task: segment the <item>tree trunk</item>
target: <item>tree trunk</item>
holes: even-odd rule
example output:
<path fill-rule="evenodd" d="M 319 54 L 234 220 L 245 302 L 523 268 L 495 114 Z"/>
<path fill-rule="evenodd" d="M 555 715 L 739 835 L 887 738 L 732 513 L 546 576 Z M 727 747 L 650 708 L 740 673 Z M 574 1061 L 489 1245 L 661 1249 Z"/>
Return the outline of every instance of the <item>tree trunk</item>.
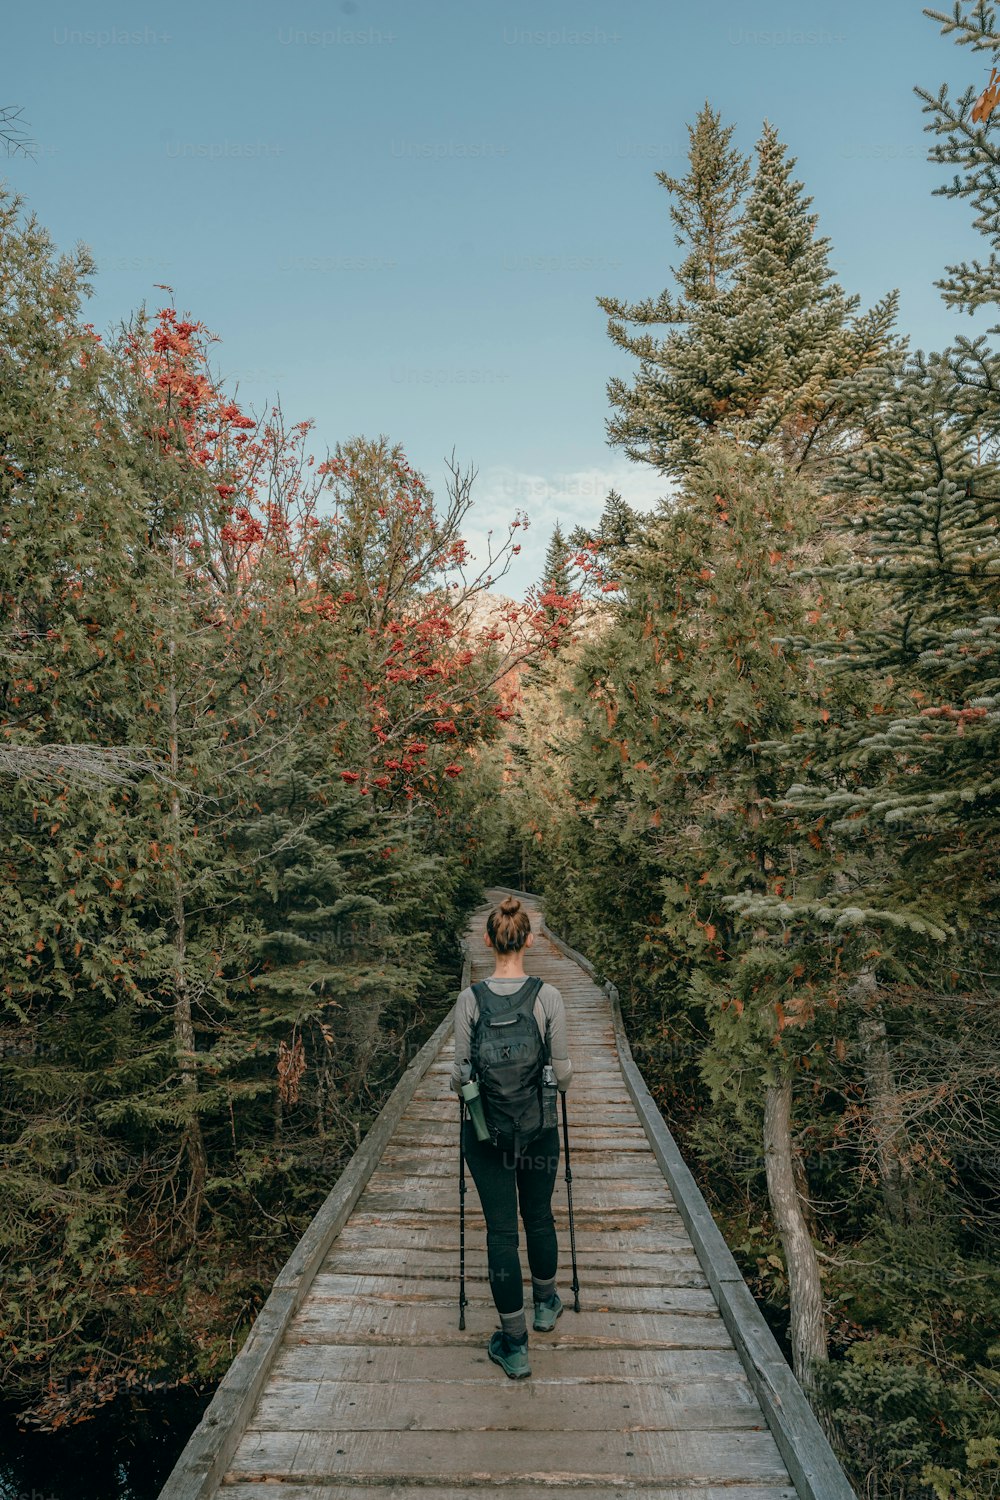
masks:
<path fill-rule="evenodd" d="M 818 1261 L 806 1224 L 795 1183 L 791 1129 L 792 1083 L 788 1080 L 778 1085 L 767 1086 L 765 1097 L 764 1120 L 764 1150 L 767 1184 L 771 1209 L 784 1251 L 788 1274 L 791 1321 L 790 1336 L 795 1376 L 806 1391 L 811 1390 L 813 1367 L 828 1358 L 822 1291 Z"/>
<path fill-rule="evenodd" d="M 819 1229 L 810 1195 L 807 1175 L 801 1152 L 793 1147 L 792 1154 L 793 1179 L 809 1237 L 814 1241 L 820 1237 Z"/>
<path fill-rule="evenodd" d="M 188 1164 L 189 1181 L 181 1212 L 180 1234 L 174 1238 L 189 1241 L 195 1236 L 207 1175 L 207 1159 L 198 1110 L 198 1082 L 194 1028 L 186 967 L 186 911 L 180 859 L 181 849 L 181 809 L 177 785 L 179 773 L 179 722 L 176 665 L 176 628 L 173 621 L 168 645 L 169 667 L 167 707 L 170 771 L 173 784 L 171 788 L 174 948 L 174 1038 L 184 1106 L 183 1136 Z M 175 541 L 172 548 L 172 570 L 176 578 L 177 562 Z"/>
<path fill-rule="evenodd" d="M 903 1139 L 902 1112 L 892 1073 L 884 1015 L 878 997 L 878 984 L 871 970 L 865 968 L 851 987 L 849 997 L 856 1002 L 869 1001 L 859 1016 L 858 1035 L 863 1064 L 869 1115 L 874 1138 L 876 1159 L 885 1209 L 889 1220 L 901 1225 L 907 1216 L 907 1174 L 900 1150 Z"/>

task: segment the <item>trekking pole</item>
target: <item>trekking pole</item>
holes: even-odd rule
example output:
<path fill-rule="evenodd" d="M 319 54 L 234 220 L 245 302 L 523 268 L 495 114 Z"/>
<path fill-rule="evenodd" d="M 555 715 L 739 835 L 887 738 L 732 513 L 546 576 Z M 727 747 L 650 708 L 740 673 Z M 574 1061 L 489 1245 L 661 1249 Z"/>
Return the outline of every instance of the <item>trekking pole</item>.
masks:
<path fill-rule="evenodd" d="M 465 1330 L 465 1308 L 467 1301 L 465 1294 L 465 1217 L 464 1210 L 466 1187 L 464 1165 L 464 1124 L 466 1105 L 465 1097 L 460 1095 L 460 1273 L 459 1326 L 460 1330 Z"/>
<path fill-rule="evenodd" d="M 566 1091 L 561 1092 L 562 1102 L 562 1112 L 566 1166 L 565 1174 L 567 1187 L 573 1280 L 572 1285 L 574 1293 L 574 1310 L 580 1312 L 579 1287 L 577 1268 L 572 1198 L 572 1179 L 569 1148 Z"/>

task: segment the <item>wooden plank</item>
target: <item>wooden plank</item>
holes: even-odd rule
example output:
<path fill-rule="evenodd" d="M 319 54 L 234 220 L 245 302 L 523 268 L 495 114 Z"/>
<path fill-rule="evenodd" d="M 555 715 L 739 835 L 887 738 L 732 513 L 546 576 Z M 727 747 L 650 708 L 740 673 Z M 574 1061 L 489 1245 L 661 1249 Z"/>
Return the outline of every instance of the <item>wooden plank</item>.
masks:
<path fill-rule="evenodd" d="M 638 1184 L 591 1181 L 579 1187 L 574 1179 L 573 1213 L 582 1216 L 611 1212 L 625 1224 L 629 1215 L 650 1215 L 668 1212 L 680 1218 L 666 1183 Z M 358 1199 L 361 1212 L 381 1214 L 420 1211 L 432 1214 L 451 1211 L 450 1204 L 443 1203 L 444 1187 L 433 1179 L 408 1178 L 398 1184 L 390 1179 L 386 1187 L 373 1180 Z M 467 1188 L 475 1196 L 474 1184 L 468 1179 Z M 455 1198 L 460 1193 L 457 1178 L 454 1185 Z M 559 1205 L 553 1202 L 554 1211 Z"/>
<path fill-rule="evenodd" d="M 431 1098 L 415 1101 L 405 1117 L 408 1122 L 423 1120 L 434 1122 L 443 1121 L 453 1122 L 457 1133 L 459 1117 L 458 1096 L 452 1095 L 451 1099 Z M 618 1125 L 634 1127 L 636 1120 L 636 1109 L 630 1104 L 626 1106 L 606 1107 L 601 1110 L 601 1126 Z M 567 1110 L 570 1134 L 570 1143 L 572 1148 L 575 1117 L 570 1097 L 572 1090 L 567 1093 Z"/>
<path fill-rule="evenodd" d="M 360 1305 L 348 1299 L 328 1300 L 310 1297 L 294 1317 L 285 1334 L 286 1341 L 321 1343 L 338 1342 L 414 1343 L 422 1341 L 468 1345 L 468 1330 L 491 1332 L 499 1323 L 493 1304 L 470 1303 L 466 1310 L 467 1329 L 459 1331 L 453 1307 L 398 1302 L 385 1305 Z M 599 1312 L 595 1301 L 587 1308 L 581 1295 L 581 1312 L 567 1310 L 545 1338 L 548 1344 L 577 1347 L 597 1347 L 726 1348 L 731 1341 L 718 1312 L 708 1314 L 677 1312 Z"/>
<path fill-rule="evenodd" d="M 433 1431 L 450 1433 L 477 1430 L 560 1432 L 708 1431 L 716 1429 L 761 1428 L 765 1422 L 749 1386 L 722 1388 L 710 1382 L 687 1387 L 646 1385 L 610 1393 L 599 1385 L 535 1384 L 529 1404 L 508 1380 L 491 1392 L 489 1404 L 471 1405 L 457 1394 L 454 1382 L 413 1382 L 404 1390 L 381 1381 L 284 1382 L 271 1379 L 253 1416 L 255 1431 Z"/>
<path fill-rule="evenodd" d="M 588 1500 L 626 1500 L 626 1496 L 640 1497 L 644 1500 L 796 1500 L 796 1493 L 791 1486 L 736 1482 L 722 1486 L 687 1481 L 681 1487 L 650 1483 L 624 1491 L 621 1487 L 592 1483 L 570 1489 L 557 1485 L 486 1480 L 469 1486 L 437 1483 L 433 1487 L 433 1500 L 482 1500 L 492 1489 L 501 1489 L 505 1500 L 551 1500 L 563 1489 L 564 1493 L 585 1493 Z M 227 1500 L 358 1500 L 358 1486 L 353 1483 L 323 1483 L 319 1485 L 281 1482 L 279 1495 L 273 1482 L 228 1481 L 223 1492 Z M 378 1485 L 379 1500 L 428 1500 L 428 1486 L 423 1483 L 411 1485 L 404 1481 Z"/>
<path fill-rule="evenodd" d="M 707 1279 L 693 1252 L 670 1252 L 667 1256 L 634 1251 L 625 1267 L 619 1250 L 590 1251 L 584 1257 L 577 1246 L 577 1265 L 581 1280 L 588 1289 L 611 1286 L 708 1287 Z M 398 1276 L 415 1280 L 445 1277 L 454 1282 L 459 1274 L 458 1250 L 415 1247 L 410 1244 L 371 1246 L 361 1254 L 356 1248 L 342 1244 L 338 1238 L 322 1264 L 321 1273 L 354 1272 L 361 1266 L 366 1273 Z M 480 1234 L 474 1244 L 466 1243 L 465 1252 L 466 1277 L 486 1278 L 487 1260 L 485 1244 Z M 562 1264 L 556 1276 L 566 1289 L 568 1285 L 569 1269 Z"/>
<path fill-rule="evenodd" d="M 687 1247 L 690 1243 L 679 1215 L 675 1210 L 618 1211 L 622 1226 L 617 1230 L 613 1218 L 606 1210 L 590 1210 L 574 1206 L 575 1243 L 595 1244 L 605 1249 L 610 1243 L 634 1244 L 641 1248 L 654 1249 L 660 1246 Z M 460 1238 L 460 1216 L 458 1204 L 439 1208 L 428 1206 L 417 1212 L 366 1212 L 359 1215 L 359 1223 L 385 1227 L 393 1223 L 403 1228 L 434 1227 L 441 1233 L 451 1231 L 457 1252 Z M 470 1234 L 486 1233 L 485 1218 L 473 1191 L 467 1193 L 468 1201 L 465 1214 L 466 1244 Z M 568 1254 L 569 1246 L 567 1203 L 552 1201 L 551 1208 L 558 1240 Z M 377 1234 L 374 1243 L 382 1243 Z"/>
<path fill-rule="evenodd" d="M 322 1269 L 313 1280 L 310 1303 L 345 1298 L 367 1306 L 388 1303 L 395 1305 L 421 1304 L 451 1307 L 458 1289 L 455 1276 L 416 1279 L 368 1272 Z M 599 1311 L 663 1311 L 717 1313 L 717 1307 L 709 1287 L 671 1286 L 637 1286 L 624 1279 L 616 1284 L 603 1284 L 597 1296 L 594 1288 L 589 1300 L 597 1302 Z M 472 1278 L 466 1273 L 466 1292 L 469 1298 L 492 1308 L 494 1304 L 485 1274 Z"/>
<path fill-rule="evenodd" d="M 673 1200 L 668 1183 L 661 1176 L 653 1177 L 643 1170 L 634 1184 L 625 1176 L 615 1173 L 603 1179 L 590 1169 L 577 1176 L 577 1161 L 571 1156 L 574 1204 L 592 1211 L 616 1211 L 623 1206 L 622 1200 L 633 1188 L 635 1199 L 632 1209 L 673 1208 Z M 417 1194 L 429 1208 L 436 1202 L 449 1203 L 453 1195 L 457 1202 L 460 1185 L 460 1167 L 457 1140 L 436 1158 L 445 1165 L 445 1171 L 396 1173 L 388 1163 L 380 1175 L 373 1176 L 367 1186 L 368 1194 L 396 1192 L 401 1198 Z M 567 1180 L 565 1155 L 560 1151 L 554 1173 L 554 1195 L 565 1201 Z M 463 1166 L 467 1192 L 476 1193 L 475 1183 L 467 1158 Z M 593 1158 L 582 1158 L 580 1166 L 593 1167 Z M 523 1154 L 530 1157 L 532 1148 L 526 1147 Z M 412 1211 L 416 1203 L 406 1208 L 401 1204 L 403 1211 Z M 426 1160 L 434 1162 L 433 1152 Z"/>
<path fill-rule="evenodd" d="M 630 1141 L 648 1153 L 649 1144 L 633 1109 L 629 1120 L 609 1120 L 602 1106 L 593 1104 L 578 1112 L 570 1102 L 568 1109 L 569 1136 L 571 1152 L 578 1143 L 591 1149 L 605 1148 L 611 1150 L 618 1144 L 627 1145 Z M 418 1116 L 410 1114 L 401 1123 L 401 1145 L 409 1137 L 418 1145 L 425 1141 L 439 1139 L 458 1141 L 459 1110 L 457 1100 L 453 1101 L 444 1117 L 433 1118 L 422 1113 Z M 560 1145 L 564 1144 L 565 1134 L 562 1124 L 560 1105 L 559 1134 Z"/>
<path fill-rule="evenodd" d="M 578 1153 L 574 1147 L 570 1160 L 573 1183 L 589 1183 L 622 1179 L 629 1182 L 654 1183 L 659 1187 L 664 1187 L 661 1171 L 648 1153 L 628 1153 L 628 1159 L 610 1156 L 605 1152 Z M 405 1178 L 419 1179 L 430 1178 L 458 1181 L 457 1153 L 432 1148 L 421 1152 L 394 1153 L 391 1159 L 386 1155 L 371 1179 L 372 1183 Z M 565 1182 L 565 1157 L 560 1150 L 556 1182 Z"/>
<path fill-rule="evenodd" d="M 579 1027 L 568 1026 L 567 1031 L 570 1044 L 573 1069 L 567 1097 L 572 1096 L 580 1081 L 586 1081 L 593 1087 L 604 1085 L 621 1091 L 623 1080 L 620 1064 L 612 1042 L 608 1047 L 594 1048 L 587 1040 L 602 1023 L 596 1014 L 591 1018 L 583 1019 Z M 454 1052 L 450 1050 L 441 1054 L 434 1069 L 430 1070 L 424 1088 L 428 1094 L 438 1090 L 445 1093 L 449 1092 L 454 1063 Z M 610 1010 L 602 995 L 600 1009 L 601 1015 L 610 1028 Z"/>
<path fill-rule="evenodd" d="M 619 1132 L 570 1129 L 570 1162 L 604 1159 L 610 1161 L 624 1159 L 637 1166 L 649 1163 L 649 1143 L 644 1137 L 641 1141 L 634 1131 L 623 1129 Z M 420 1121 L 393 1140 L 399 1152 L 423 1151 L 425 1155 L 444 1155 L 457 1173 L 459 1164 L 459 1121 L 456 1113 L 454 1121 Z M 559 1140 L 560 1170 L 565 1171 L 565 1138 L 560 1128 Z"/>
<path fill-rule="evenodd" d="M 570 1160 L 573 1165 L 578 1155 L 601 1154 L 611 1157 L 627 1156 L 631 1160 L 649 1156 L 649 1142 L 637 1123 L 634 1127 L 619 1127 L 600 1130 L 582 1127 L 578 1123 L 570 1129 Z M 456 1173 L 458 1169 L 459 1119 L 457 1110 L 453 1120 L 404 1122 L 394 1135 L 393 1140 L 400 1150 L 422 1149 L 453 1151 Z M 563 1147 L 563 1135 L 560 1127 L 560 1146 Z"/>
<path fill-rule="evenodd" d="M 523 1480 L 544 1480 L 564 1487 L 572 1481 L 599 1479 L 626 1486 L 645 1481 L 726 1482 L 752 1480 L 778 1485 L 789 1480 L 769 1431 L 723 1430 L 707 1432 L 568 1433 L 519 1431 L 514 1443 L 507 1432 L 469 1431 L 451 1433 L 444 1445 L 439 1434 L 423 1432 L 247 1432 L 239 1445 L 230 1470 L 231 1477 L 263 1479 L 272 1474 L 323 1485 L 350 1477 L 354 1484 L 381 1484 L 392 1479 L 439 1480 L 443 1467 L 453 1482 L 494 1482 L 495 1473 Z M 523 1382 L 519 1393 L 526 1408 L 534 1398 L 529 1382 Z"/>
<path fill-rule="evenodd" d="M 459 1233 L 437 1233 L 432 1229 L 404 1229 L 396 1224 L 367 1227 L 350 1224 L 336 1239 L 324 1266 L 336 1255 L 338 1264 L 379 1266 L 379 1256 L 385 1256 L 387 1265 L 401 1258 L 415 1271 L 434 1260 L 440 1265 L 459 1266 Z M 688 1242 L 681 1238 L 677 1244 L 657 1245 L 653 1248 L 623 1247 L 611 1232 L 605 1236 L 588 1236 L 588 1243 L 576 1245 L 577 1265 L 596 1271 L 621 1268 L 627 1278 L 630 1274 L 656 1281 L 659 1274 L 667 1277 L 682 1271 L 705 1279 L 702 1265 Z M 470 1237 L 466 1225 L 465 1266 L 486 1266 L 486 1226 L 481 1223 L 479 1231 Z M 560 1267 L 570 1263 L 567 1246 L 561 1249 Z M 364 1259 L 358 1262 L 357 1251 L 364 1251 Z"/>
<path fill-rule="evenodd" d="M 631 1219 L 627 1227 L 616 1228 L 604 1215 L 595 1225 L 584 1223 L 574 1208 L 575 1238 L 578 1252 L 592 1248 L 605 1250 L 610 1246 L 617 1246 L 623 1256 L 635 1250 L 690 1252 L 691 1243 L 679 1215 L 661 1215 L 657 1221 Z M 459 1215 L 457 1209 L 452 1213 L 406 1215 L 396 1214 L 389 1220 L 378 1215 L 355 1212 L 349 1225 L 341 1233 L 345 1243 L 349 1231 L 353 1245 L 359 1245 L 364 1238 L 369 1245 L 400 1243 L 410 1236 L 412 1244 L 450 1245 L 457 1257 L 460 1249 Z M 466 1210 L 466 1246 L 470 1245 L 470 1236 L 485 1235 L 485 1222 L 479 1209 L 473 1214 Z M 558 1232 L 564 1220 L 569 1223 L 564 1207 L 553 1203 L 553 1215 Z M 569 1251 L 568 1242 L 561 1242 L 561 1255 L 568 1261 Z"/>
<path fill-rule="evenodd" d="M 490 1330 L 474 1334 L 465 1329 L 462 1353 L 450 1344 L 415 1345 L 321 1344 L 284 1344 L 275 1362 L 271 1378 L 285 1380 L 372 1381 L 403 1386 L 411 1382 L 441 1381 L 487 1388 L 494 1393 L 508 1385 L 484 1350 Z M 731 1384 L 749 1386 L 744 1368 L 732 1345 L 716 1349 L 606 1348 L 577 1348 L 550 1346 L 550 1336 L 529 1332 L 533 1386 L 550 1383 L 580 1387 L 592 1384 L 617 1388 L 647 1383 L 682 1388 L 703 1383 L 720 1390 L 723 1402 L 733 1399 L 726 1394 Z M 556 1326 L 576 1315 L 567 1310 Z"/>

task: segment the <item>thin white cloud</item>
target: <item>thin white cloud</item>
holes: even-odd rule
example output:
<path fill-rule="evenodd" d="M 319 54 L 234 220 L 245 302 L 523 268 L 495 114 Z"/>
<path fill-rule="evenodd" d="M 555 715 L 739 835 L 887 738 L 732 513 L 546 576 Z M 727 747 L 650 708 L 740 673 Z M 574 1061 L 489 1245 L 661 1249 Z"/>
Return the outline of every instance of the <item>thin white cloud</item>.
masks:
<path fill-rule="evenodd" d="M 627 462 L 540 475 L 497 464 L 479 472 L 472 489 L 473 504 L 466 518 L 465 538 L 478 566 L 484 565 L 489 553 L 488 530 L 493 529 L 493 550 L 505 539 L 508 524 L 520 510 L 528 515 L 528 526 L 515 533 L 522 549 L 497 585 L 507 595 L 520 596 L 540 578 L 549 541 L 557 520 L 566 535 L 578 524 L 592 530 L 598 524 L 609 490 L 615 489 L 634 510 L 650 511 L 671 492 L 671 482 L 655 473 L 648 465 Z"/>

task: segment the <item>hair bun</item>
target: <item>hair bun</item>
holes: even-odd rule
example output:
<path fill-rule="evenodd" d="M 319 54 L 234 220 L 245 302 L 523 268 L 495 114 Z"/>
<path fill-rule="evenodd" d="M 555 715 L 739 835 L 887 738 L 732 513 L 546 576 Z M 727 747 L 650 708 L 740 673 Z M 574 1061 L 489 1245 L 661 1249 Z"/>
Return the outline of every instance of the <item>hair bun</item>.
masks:
<path fill-rule="evenodd" d="M 488 914 L 486 925 L 487 934 L 498 955 L 517 952 L 524 946 L 531 931 L 531 923 L 529 913 L 516 896 L 510 895 Z"/>

